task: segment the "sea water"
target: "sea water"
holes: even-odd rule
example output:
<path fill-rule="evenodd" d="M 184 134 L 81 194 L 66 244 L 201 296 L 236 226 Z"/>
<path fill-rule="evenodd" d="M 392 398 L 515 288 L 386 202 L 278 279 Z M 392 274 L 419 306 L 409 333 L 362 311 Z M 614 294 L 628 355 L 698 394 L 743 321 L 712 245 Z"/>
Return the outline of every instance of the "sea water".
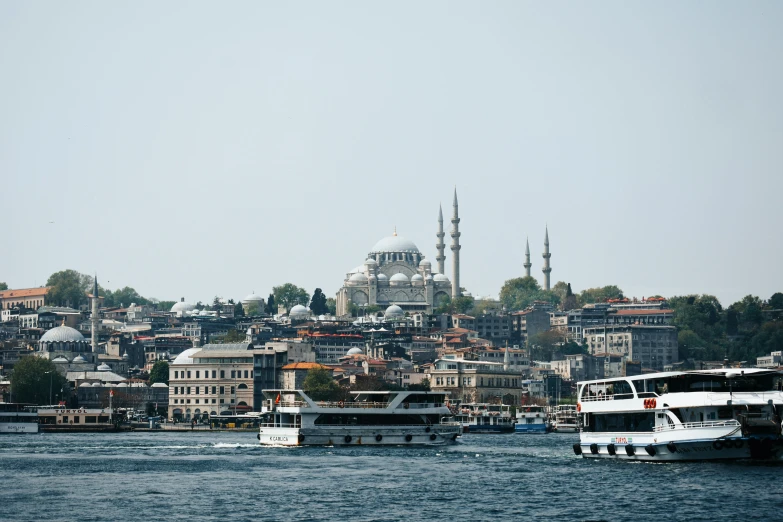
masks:
<path fill-rule="evenodd" d="M 783 466 L 761 463 L 636 463 L 620 461 L 585 459 L 573 455 L 572 444 L 578 440 L 578 434 L 550 434 L 464 435 L 455 445 L 440 447 L 259 447 L 254 433 L 206 432 L 139 432 L 135 433 L 0 435 L 0 521 L 207 520 L 246 521 L 281 520 L 404 521 L 425 520 L 535 520 L 547 518 L 570 520 L 783 520 Z"/>

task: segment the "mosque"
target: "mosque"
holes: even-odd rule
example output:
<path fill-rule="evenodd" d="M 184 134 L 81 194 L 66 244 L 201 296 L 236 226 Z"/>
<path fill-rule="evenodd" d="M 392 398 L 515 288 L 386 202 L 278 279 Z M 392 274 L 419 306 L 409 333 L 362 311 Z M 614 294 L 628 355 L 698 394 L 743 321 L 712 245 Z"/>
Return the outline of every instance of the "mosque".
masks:
<path fill-rule="evenodd" d="M 371 249 L 365 262 L 347 273 L 343 286 L 338 292 L 336 298 L 337 316 L 348 315 L 352 304 L 359 306 L 378 306 L 389 309 L 391 315 L 402 312 L 421 312 L 430 313 L 447 299 L 461 296 L 459 266 L 460 239 L 457 194 L 455 189 L 454 195 L 451 236 L 452 266 L 452 276 L 450 280 L 445 274 L 445 252 L 442 208 L 439 212 L 437 242 L 436 271 L 413 242 L 400 236 L 396 233 L 377 242 Z"/>

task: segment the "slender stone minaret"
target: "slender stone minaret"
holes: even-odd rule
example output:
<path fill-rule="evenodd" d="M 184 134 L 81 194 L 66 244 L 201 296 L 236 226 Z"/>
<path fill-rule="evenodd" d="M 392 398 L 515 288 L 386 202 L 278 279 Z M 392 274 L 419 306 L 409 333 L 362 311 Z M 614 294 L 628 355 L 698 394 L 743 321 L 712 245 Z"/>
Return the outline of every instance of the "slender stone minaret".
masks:
<path fill-rule="evenodd" d="M 523 266 L 525 269 L 525 276 L 530 278 L 531 274 L 531 270 L 532 264 L 530 258 L 529 239 L 526 239 L 525 262 Z"/>
<path fill-rule="evenodd" d="M 510 357 L 508 345 L 508 341 L 507 343 L 506 341 L 504 359 L 503 364 L 503 368 L 504 372 L 509 370 L 510 362 Z"/>
<path fill-rule="evenodd" d="M 98 292 L 97 273 L 94 278 L 94 283 L 92 295 L 91 310 L 91 333 L 92 353 L 97 354 L 98 352 L 98 338 L 97 334 L 99 321 L 98 314 Z"/>
<path fill-rule="evenodd" d="M 445 269 L 444 265 L 445 257 L 444 253 L 445 249 L 444 237 L 445 235 L 443 227 L 443 223 L 442 206 L 439 206 L 438 229 L 436 236 L 438 240 L 436 247 L 438 253 L 436 257 L 437 265 L 437 272 L 441 274 L 445 274 Z"/>
<path fill-rule="evenodd" d="M 550 276 L 551 270 L 550 262 L 551 254 L 549 250 L 548 225 L 545 234 L 544 251 L 543 255 L 544 261 L 544 267 L 542 270 L 544 274 L 544 290 L 550 290 Z"/>
<path fill-rule="evenodd" d="M 455 187 L 453 205 L 453 216 L 451 220 L 452 225 L 452 229 L 451 233 L 452 241 L 451 249 L 452 253 L 452 267 L 453 271 L 452 280 L 452 298 L 459 297 L 461 294 L 459 276 L 459 252 L 461 248 L 459 241 L 460 234 L 458 226 L 460 221 L 458 214 L 458 204 L 456 188 Z"/>

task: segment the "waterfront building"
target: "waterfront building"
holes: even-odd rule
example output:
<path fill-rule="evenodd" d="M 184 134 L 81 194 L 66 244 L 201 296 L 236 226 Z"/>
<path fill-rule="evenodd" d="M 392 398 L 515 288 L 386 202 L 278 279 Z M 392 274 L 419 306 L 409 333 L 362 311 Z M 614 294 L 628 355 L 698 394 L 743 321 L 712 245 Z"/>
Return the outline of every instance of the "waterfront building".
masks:
<path fill-rule="evenodd" d="M 763 368 L 775 368 L 780 367 L 783 363 L 783 351 L 772 351 L 769 355 L 760 357 L 757 358 L 756 367 Z"/>
<path fill-rule="evenodd" d="M 519 404 L 523 392 L 522 385 L 523 376 L 520 371 L 512 369 L 504 369 L 504 363 L 500 362 L 477 361 L 453 358 L 437 359 L 427 375 L 433 392 L 450 392 L 450 398 L 454 400 L 458 399 L 468 403 L 485 402 L 498 402 L 502 400 L 510 400 L 512 404 Z"/>
<path fill-rule="evenodd" d="M 526 346 L 529 338 L 543 332 L 551 329 L 551 320 L 550 315 L 552 311 L 552 304 L 543 302 L 536 302 L 525 310 L 511 313 L 510 317 L 511 323 L 511 338 Z"/>
<path fill-rule="evenodd" d="M 321 369 L 329 371 L 330 373 L 334 370 L 327 366 L 321 364 L 310 362 L 297 362 L 288 364 L 282 367 L 282 388 L 288 390 L 302 390 L 304 382 L 308 373 L 314 369 Z"/>

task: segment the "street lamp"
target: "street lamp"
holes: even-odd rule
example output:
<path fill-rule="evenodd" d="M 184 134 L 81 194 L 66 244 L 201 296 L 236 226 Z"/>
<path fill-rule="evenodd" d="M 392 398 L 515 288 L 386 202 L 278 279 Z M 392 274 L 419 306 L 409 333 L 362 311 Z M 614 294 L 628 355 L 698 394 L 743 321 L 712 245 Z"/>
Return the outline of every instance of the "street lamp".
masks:
<path fill-rule="evenodd" d="M 44 374 L 49 374 L 50 376 L 49 403 L 50 406 L 52 403 L 52 379 L 53 375 L 51 374 L 56 370 L 52 370 L 44 372 Z"/>

